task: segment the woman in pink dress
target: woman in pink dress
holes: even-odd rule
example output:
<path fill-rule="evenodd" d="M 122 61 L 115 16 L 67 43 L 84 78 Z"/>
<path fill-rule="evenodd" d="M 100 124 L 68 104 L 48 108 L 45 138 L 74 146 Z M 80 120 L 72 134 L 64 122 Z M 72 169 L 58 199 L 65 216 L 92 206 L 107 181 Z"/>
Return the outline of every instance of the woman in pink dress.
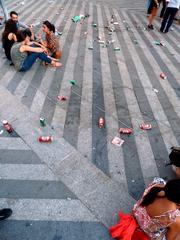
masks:
<path fill-rule="evenodd" d="M 118 224 L 110 228 L 110 232 L 113 238 L 120 240 L 180 240 L 180 179 L 171 180 L 166 183 L 163 179 L 157 178 L 147 187 L 141 199 L 135 204 L 133 209 L 132 214 L 126 214 L 120 213 L 120 220 Z"/>

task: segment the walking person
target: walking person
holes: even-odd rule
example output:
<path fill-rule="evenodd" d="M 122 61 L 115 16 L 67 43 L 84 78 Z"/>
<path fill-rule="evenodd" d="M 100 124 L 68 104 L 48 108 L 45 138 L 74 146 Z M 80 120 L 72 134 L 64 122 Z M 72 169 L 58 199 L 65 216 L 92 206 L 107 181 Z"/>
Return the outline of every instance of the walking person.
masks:
<path fill-rule="evenodd" d="M 173 22 L 175 16 L 178 11 L 178 10 L 180 7 L 180 0 L 170 0 L 167 6 L 166 10 L 164 14 L 163 20 L 161 24 L 160 31 L 164 33 L 167 33 L 169 30 Z"/>
<path fill-rule="evenodd" d="M 148 28 L 153 30 L 154 28 L 153 23 L 157 15 L 158 9 L 160 4 L 162 0 L 152 0 L 149 7 L 148 11 L 150 12 L 150 15 L 148 19 Z"/>
<path fill-rule="evenodd" d="M 4 0 L 0 0 L 0 5 L 3 11 L 5 22 L 7 21 L 9 17 L 8 16 L 8 12 L 6 7 L 5 4 Z"/>
<path fill-rule="evenodd" d="M 120 213 L 120 220 L 118 224 L 110 228 L 110 232 L 113 238 L 119 240 L 179 240 L 180 238 L 180 179 L 171 180 L 166 183 L 163 179 L 157 178 L 146 189 L 141 199 L 135 204 L 131 214 L 126 214 Z"/>

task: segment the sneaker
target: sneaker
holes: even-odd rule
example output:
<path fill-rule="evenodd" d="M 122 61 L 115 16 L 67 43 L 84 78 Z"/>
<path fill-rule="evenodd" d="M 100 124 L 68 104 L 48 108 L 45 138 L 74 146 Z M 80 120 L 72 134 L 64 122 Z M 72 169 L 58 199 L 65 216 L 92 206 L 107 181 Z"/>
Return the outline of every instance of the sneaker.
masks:
<path fill-rule="evenodd" d="M 12 210 L 8 208 L 3 208 L 5 209 L 0 210 L 0 221 L 6 219 L 12 215 Z"/>

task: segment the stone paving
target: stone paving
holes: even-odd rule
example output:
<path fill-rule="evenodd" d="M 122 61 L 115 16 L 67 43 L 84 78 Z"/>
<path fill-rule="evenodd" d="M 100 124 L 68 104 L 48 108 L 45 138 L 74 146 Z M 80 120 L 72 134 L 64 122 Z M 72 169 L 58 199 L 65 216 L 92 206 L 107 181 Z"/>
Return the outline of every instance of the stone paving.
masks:
<path fill-rule="evenodd" d="M 11 206 L 14 212 L 11 220 L 1 223 L 0 232 L 3 240 L 17 239 L 69 239 L 96 239 L 110 239 L 106 228 L 117 222 L 117 214 L 119 210 L 130 211 L 135 200 L 139 198 L 144 188 L 153 178 L 158 176 L 168 179 L 174 177 L 170 168 L 164 166 L 168 161 L 168 153 L 171 146 L 180 144 L 180 132 L 179 127 L 180 121 L 179 100 L 180 46 L 177 41 L 180 35 L 180 27 L 175 23 L 173 29 L 166 36 L 158 31 L 161 22 L 157 18 L 154 31 L 147 31 L 146 27 L 147 21 L 143 1 L 132 5 L 132 1 L 114 1 L 110 7 L 106 1 L 83 1 L 79 0 L 59 1 L 33 1 L 17 1 L 7 0 L 8 11 L 12 9 L 18 11 L 22 21 L 29 23 L 37 23 L 47 19 L 53 22 L 62 34 L 59 38 L 63 53 L 61 61 L 63 65 L 61 69 L 46 68 L 38 61 L 28 73 L 17 73 L 4 57 L 2 49 L 0 47 L 0 119 L 8 119 L 16 131 L 10 136 L 0 126 L 0 207 Z M 115 25 L 116 31 L 111 35 L 105 27 L 113 14 L 119 24 Z M 83 24 L 71 22 L 71 17 L 82 13 L 89 13 L 90 17 L 85 20 Z M 53 144 L 40 144 L 37 140 L 38 136 L 51 134 L 54 138 Z M 133 129 L 133 134 L 129 136 L 119 135 L 118 131 L 119 127 L 129 127 Z M 120 136 L 125 142 L 120 148 L 110 144 L 114 136 Z M 146 131 L 139 130 L 139 125 L 143 122 L 152 123 L 152 130 Z M 105 128 L 99 130 L 97 122 L 102 115 L 106 121 Z M 47 124 L 46 128 L 40 127 L 39 117 L 45 117 Z M 56 99 L 59 94 L 67 97 L 67 101 L 61 102 Z M 107 42 L 113 40 L 108 46 L 98 43 L 98 36 L 103 41 Z M 162 71 L 168 78 L 163 80 L 159 76 Z M 75 80 L 77 84 L 71 87 L 70 80 Z M 164 46 L 156 45 L 156 41 L 162 41 Z M 121 51 L 114 51 L 114 47 L 119 47 Z M 97 23 L 97 27 L 92 27 L 92 22 Z M 88 49 L 93 46 L 93 50 Z"/>

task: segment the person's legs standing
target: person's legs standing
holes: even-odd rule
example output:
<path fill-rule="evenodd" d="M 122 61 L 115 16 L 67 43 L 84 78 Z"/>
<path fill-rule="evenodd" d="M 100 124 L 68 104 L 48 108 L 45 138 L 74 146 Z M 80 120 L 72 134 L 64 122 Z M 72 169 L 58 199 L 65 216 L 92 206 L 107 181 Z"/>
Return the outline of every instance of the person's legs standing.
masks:
<path fill-rule="evenodd" d="M 160 15 L 161 20 L 162 19 L 164 15 L 166 9 L 167 3 L 166 5 L 166 0 L 163 0 L 162 5 L 163 3 L 163 5 Z"/>
<path fill-rule="evenodd" d="M 0 0 L 0 4 L 2 8 L 4 15 L 5 21 L 7 21 L 9 19 L 7 9 L 5 5 L 4 0 Z"/>
<path fill-rule="evenodd" d="M 149 17 L 149 22 L 148 27 L 151 29 L 153 29 L 153 23 L 155 19 L 157 14 L 157 9 L 158 11 L 157 7 L 153 7 L 151 14 Z"/>
<path fill-rule="evenodd" d="M 20 71 L 26 71 L 30 69 L 35 62 L 37 58 L 38 58 L 45 62 L 50 63 L 53 61 L 44 53 L 38 53 L 32 52 L 30 53 L 29 54 L 25 60 L 22 67 Z"/>
<path fill-rule="evenodd" d="M 161 24 L 160 31 L 163 32 L 164 32 L 168 19 L 170 15 L 170 8 L 167 7 L 165 12 L 164 15 L 163 20 Z"/>
<path fill-rule="evenodd" d="M 173 22 L 175 16 L 178 10 L 177 8 L 170 8 L 170 15 L 167 22 L 165 29 L 164 33 L 165 32 L 166 34 L 169 30 L 169 29 L 171 26 Z"/>

